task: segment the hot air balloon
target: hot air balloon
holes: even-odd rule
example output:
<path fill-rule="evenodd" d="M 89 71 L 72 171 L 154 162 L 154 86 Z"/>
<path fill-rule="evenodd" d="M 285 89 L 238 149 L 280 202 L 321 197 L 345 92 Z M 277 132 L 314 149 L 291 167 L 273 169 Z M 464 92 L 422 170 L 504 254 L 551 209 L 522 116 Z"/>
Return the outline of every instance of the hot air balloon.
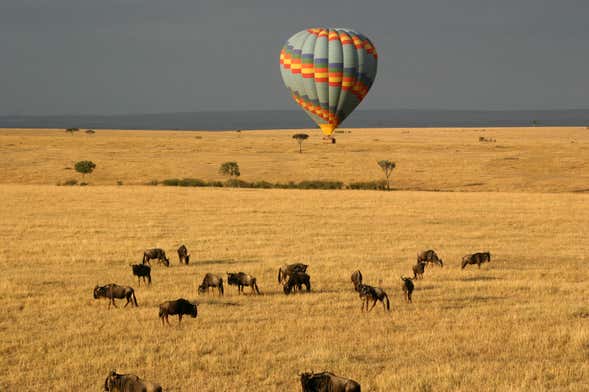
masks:
<path fill-rule="evenodd" d="M 338 126 L 358 105 L 366 95 L 373 83 L 377 69 L 377 55 L 375 47 L 368 38 L 353 30 L 342 28 L 310 28 L 297 33 L 287 40 L 280 53 L 280 67 L 283 80 L 294 99 L 320 128 L 325 136 L 335 142 L 331 135 Z"/>

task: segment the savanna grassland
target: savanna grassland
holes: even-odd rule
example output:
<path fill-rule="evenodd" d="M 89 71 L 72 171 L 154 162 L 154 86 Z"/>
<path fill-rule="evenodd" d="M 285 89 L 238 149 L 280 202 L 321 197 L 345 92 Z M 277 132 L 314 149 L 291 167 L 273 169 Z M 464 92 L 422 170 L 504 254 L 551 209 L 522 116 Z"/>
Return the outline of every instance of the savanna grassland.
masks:
<path fill-rule="evenodd" d="M 214 132 L 97 131 L 95 135 L 46 130 L 0 130 L 0 315 L 0 391 L 72 391 L 101 390 L 106 373 L 112 368 L 158 382 L 171 391 L 300 391 L 299 372 L 327 370 L 358 380 L 365 391 L 585 391 L 589 389 L 589 171 L 589 131 L 584 128 L 531 128 L 521 129 L 355 130 L 338 136 L 338 145 L 324 145 L 316 134 L 303 144 L 303 155 L 288 131 Z M 393 176 L 394 192 L 342 190 L 329 191 L 141 186 L 152 178 L 193 177 L 215 181 L 220 162 L 238 160 L 244 180 L 291 181 L 325 179 L 349 182 L 381 179 L 376 159 L 390 159 L 398 163 Z M 257 277 L 263 296 L 237 295 L 237 288 L 228 286 L 224 297 L 198 296 L 197 287 L 206 272 L 222 273 L 242 270 Z M 428 267 L 423 280 L 416 281 L 413 305 L 402 301 L 400 274 L 409 275 L 417 252 L 433 247 L 444 260 L 444 268 Z M 362 313 L 349 274 L 360 268 L 367 283 L 384 287 L 391 299 L 391 313 L 385 313 L 379 303 L 370 314 Z M 286 262 L 308 263 L 313 293 L 285 296 L 276 280 L 277 267 Z M 107 300 L 93 300 L 92 287 L 113 282 L 135 287 L 139 308 L 107 309 Z M 163 247 L 173 260 L 170 267 L 152 265 L 153 286 L 138 286 L 128 264 L 140 262 L 144 248 Z M 199 302 L 199 315 L 163 328 L 157 316 L 159 303 L 180 297 Z M 96 162 L 97 170 L 86 178 L 90 187 L 55 186 L 58 181 L 81 177 L 68 167 L 81 158 Z M 459 269 L 463 254 L 486 250 L 493 254 L 490 264 Z M 180 266 L 174 249 L 184 242 L 192 253 L 190 266 Z M 495 143 L 479 143 L 480 135 L 497 139 Z"/>

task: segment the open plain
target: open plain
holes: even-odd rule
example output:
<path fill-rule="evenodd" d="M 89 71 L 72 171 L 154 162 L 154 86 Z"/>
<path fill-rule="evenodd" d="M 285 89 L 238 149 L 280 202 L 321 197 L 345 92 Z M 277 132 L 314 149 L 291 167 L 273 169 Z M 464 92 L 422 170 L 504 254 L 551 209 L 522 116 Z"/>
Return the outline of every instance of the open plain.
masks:
<path fill-rule="evenodd" d="M 426 129 L 354 130 L 337 136 L 337 145 L 323 145 L 315 130 L 300 154 L 290 131 L 207 132 L 113 131 L 68 135 L 58 130 L 0 130 L 0 307 L 0 391 L 52 390 L 63 391 L 100 390 L 110 368 L 161 383 L 166 391 L 297 391 L 300 372 L 328 370 L 359 381 L 364 391 L 587 391 L 589 384 L 589 130 L 583 128 L 480 129 Z M 393 175 L 394 192 L 346 190 L 321 191 L 145 186 L 149 180 L 186 177 L 221 180 L 216 168 L 224 161 L 238 160 L 245 181 L 339 180 L 344 182 L 381 180 L 382 174 L 374 161 L 387 158 L 398 163 Z M 206 272 L 223 273 L 245 271 L 257 277 L 262 296 L 237 295 L 237 288 L 227 285 L 224 297 L 198 295 L 197 287 Z M 385 313 L 379 303 L 370 314 L 362 313 L 349 276 L 354 269 L 361 269 L 365 282 L 385 288 L 391 299 L 391 313 Z M 308 263 L 313 292 L 285 296 L 277 282 L 277 268 L 288 261 Z M 444 268 L 427 267 L 423 280 L 417 280 L 412 305 L 403 302 L 400 275 L 410 275 L 418 251 L 434 248 L 444 260 Z M 107 309 L 107 300 L 93 300 L 92 287 L 113 282 L 135 287 L 139 308 Z M 172 259 L 171 267 L 152 264 L 152 287 L 138 286 L 128 264 L 140 262 L 144 248 L 162 247 Z M 181 297 L 198 302 L 199 317 L 163 327 L 158 318 L 158 303 Z M 71 169 L 76 160 L 91 159 L 98 166 L 86 179 L 90 186 L 55 186 L 58 182 L 81 177 Z M 492 263 L 460 269 L 460 260 L 464 254 L 489 250 Z M 189 266 L 179 265 L 175 250 L 184 242 L 192 254 Z M 496 139 L 496 143 L 479 142 L 479 136 Z"/>

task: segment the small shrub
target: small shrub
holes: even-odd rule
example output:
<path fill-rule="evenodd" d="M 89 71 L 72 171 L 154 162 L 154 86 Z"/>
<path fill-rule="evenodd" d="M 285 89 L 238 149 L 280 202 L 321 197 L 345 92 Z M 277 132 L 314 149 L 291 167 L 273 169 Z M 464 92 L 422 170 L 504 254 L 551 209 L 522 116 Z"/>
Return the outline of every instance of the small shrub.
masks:
<path fill-rule="evenodd" d="M 382 180 L 384 181 L 377 181 L 357 182 L 353 182 L 348 185 L 349 190 L 350 189 L 363 190 L 385 190 L 387 189 L 387 185 L 386 181 Z"/>
<path fill-rule="evenodd" d="M 118 179 L 117 184 L 118 186 L 122 186 L 123 185 L 123 181 L 119 180 Z"/>
<path fill-rule="evenodd" d="M 322 181 L 317 180 L 313 181 L 303 181 L 298 184 L 298 189 L 342 189 L 343 183 L 339 181 Z"/>
<path fill-rule="evenodd" d="M 76 162 L 75 167 L 74 165 L 76 171 L 84 175 L 92 173 L 96 166 L 96 164 L 91 161 L 87 160 L 83 160 L 85 161 L 80 161 Z"/>
<path fill-rule="evenodd" d="M 204 187 L 208 185 L 205 181 L 199 179 L 191 178 L 187 178 L 180 180 L 178 184 L 179 186 L 188 187 Z"/>
<path fill-rule="evenodd" d="M 165 186 L 178 186 L 180 182 L 180 179 L 165 179 L 160 183 Z"/>
<path fill-rule="evenodd" d="M 199 139 L 199 140 L 203 138 L 202 136 L 198 135 L 193 138 L 198 139 Z"/>
<path fill-rule="evenodd" d="M 78 185 L 82 186 L 86 186 L 89 185 L 89 184 L 85 182 L 82 182 Z"/>
<path fill-rule="evenodd" d="M 78 181 L 74 179 L 72 179 L 64 181 L 61 185 L 68 186 L 73 186 L 78 184 Z"/>
<path fill-rule="evenodd" d="M 84 132 L 87 134 L 94 134 L 97 132 L 93 131 L 95 130 L 89 129 Z"/>
<path fill-rule="evenodd" d="M 228 161 L 230 162 L 225 162 L 220 166 L 219 171 L 220 174 L 227 176 L 231 179 L 234 177 L 239 177 L 240 175 L 240 169 L 238 163 L 234 161 Z"/>
<path fill-rule="evenodd" d="M 252 184 L 248 182 L 234 178 L 231 178 L 225 182 L 225 186 L 228 187 L 248 188 L 252 188 Z"/>
<path fill-rule="evenodd" d="M 258 181 L 256 182 L 251 184 L 253 189 L 254 188 L 269 189 L 276 187 L 275 186 L 275 185 L 269 182 L 265 181 Z"/>
<path fill-rule="evenodd" d="M 209 183 L 208 181 L 208 186 L 213 187 L 222 187 L 224 186 L 223 182 L 219 181 L 210 181 Z"/>

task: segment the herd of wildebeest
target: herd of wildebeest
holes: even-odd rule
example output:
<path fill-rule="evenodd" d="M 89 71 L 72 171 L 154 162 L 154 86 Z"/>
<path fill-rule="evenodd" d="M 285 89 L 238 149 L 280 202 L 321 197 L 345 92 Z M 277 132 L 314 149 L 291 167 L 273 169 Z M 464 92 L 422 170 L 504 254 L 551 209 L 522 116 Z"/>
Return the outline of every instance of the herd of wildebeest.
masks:
<path fill-rule="evenodd" d="M 358 382 L 327 372 L 316 373 L 310 372 L 299 375 L 303 392 L 361 392 L 361 387 Z M 278 270 L 278 281 L 286 295 L 303 290 L 303 285 L 307 293 L 311 291 L 310 277 L 307 271 L 308 265 L 300 263 L 282 265 Z M 132 374 L 119 374 L 111 370 L 105 381 L 104 390 L 114 392 L 157 392 L 163 390 L 159 384 L 147 382 Z M 390 301 L 386 292 L 381 288 L 363 283 L 363 276 L 360 270 L 355 270 L 351 276 L 354 289 L 359 295 L 362 311 L 370 312 L 375 306 L 377 302 L 381 302 L 385 311 L 390 311 Z M 401 288 L 405 302 L 412 303 L 413 281 L 422 278 L 428 264 L 444 267 L 443 259 L 439 258 L 435 251 L 430 249 L 417 254 L 417 263 L 412 268 L 413 278 L 401 275 Z M 157 260 L 168 268 L 171 262 L 162 248 L 154 248 L 145 250 L 141 264 L 131 264 L 132 274 L 137 277 L 139 286 L 143 283 L 151 286 L 151 260 Z M 180 324 L 184 314 L 196 319 L 198 313 L 197 304 L 180 297 L 179 299 L 166 301 L 159 305 L 159 317 L 163 325 L 170 324 L 168 319 L 169 315 L 177 315 Z M 107 298 L 109 310 L 111 305 L 116 306 L 115 299 L 126 299 L 125 308 L 130 302 L 134 307 L 138 304 L 133 287 L 111 283 L 104 286 L 95 286 L 94 291 L 94 299 Z M 255 277 L 243 272 L 227 273 L 227 284 L 238 287 L 238 294 L 242 294 L 245 286 L 250 286 L 252 294 L 261 294 Z M 216 289 L 219 296 L 224 296 L 224 280 L 222 275 L 207 272 L 198 288 L 199 295 Z M 491 261 L 490 252 L 477 252 L 463 257 L 461 265 L 462 269 L 469 265 L 479 265 Z M 184 244 L 177 249 L 180 264 L 189 264 L 190 254 Z"/>

